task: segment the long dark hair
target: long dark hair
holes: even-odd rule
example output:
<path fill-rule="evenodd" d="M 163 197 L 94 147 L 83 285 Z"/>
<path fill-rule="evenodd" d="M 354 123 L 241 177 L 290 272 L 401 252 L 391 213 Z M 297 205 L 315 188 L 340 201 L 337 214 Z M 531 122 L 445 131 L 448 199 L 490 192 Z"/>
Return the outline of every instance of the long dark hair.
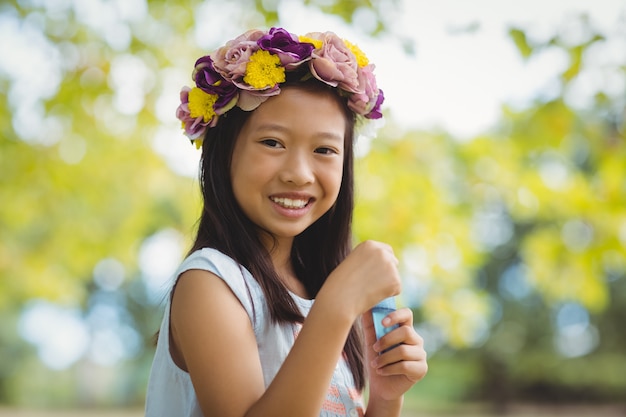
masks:
<path fill-rule="evenodd" d="M 234 196 L 230 175 L 232 157 L 236 139 L 251 113 L 235 107 L 222 116 L 216 126 L 207 130 L 202 147 L 199 176 L 204 205 L 198 226 L 196 239 L 190 252 L 207 247 L 214 248 L 229 256 L 246 268 L 259 283 L 267 299 L 272 320 L 276 322 L 304 322 L 301 313 L 274 268 L 268 251 L 261 241 L 258 227 L 248 219 L 239 206 Z M 291 261 L 297 278 L 301 281 L 310 297 L 315 297 L 329 275 L 351 251 L 351 228 L 354 203 L 353 145 L 356 117 L 336 90 L 315 80 L 291 84 L 286 88 L 301 88 L 320 94 L 332 95 L 340 104 L 346 119 L 346 129 L 344 137 L 344 154 L 342 184 L 336 201 L 329 211 L 294 239 L 291 254 Z M 352 327 L 344 347 L 344 354 L 351 370 L 357 389 L 362 390 L 365 385 L 365 372 L 363 364 L 363 349 L 360 328 L 356 322 Z"/>

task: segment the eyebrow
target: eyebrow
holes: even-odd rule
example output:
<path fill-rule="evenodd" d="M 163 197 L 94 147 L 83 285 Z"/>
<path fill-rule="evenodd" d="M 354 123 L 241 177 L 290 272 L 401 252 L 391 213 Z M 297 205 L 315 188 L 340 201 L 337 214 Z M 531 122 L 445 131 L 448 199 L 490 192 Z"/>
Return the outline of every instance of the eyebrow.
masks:
<path fill-rule="evenodd" d="M 259 125 L 256 130 L 261 132 L 268 131 L 275 131 L 287 133 L 290 133 L 290 129 L 289 129 L 282 125 L 274 123 L 269 122 Z M 315 137 L 320 138 L 324 138 L 344 142 L 344 135 L 339 135 L 333 132 L 327 131 L 319 131 L 315 133 Z"/>

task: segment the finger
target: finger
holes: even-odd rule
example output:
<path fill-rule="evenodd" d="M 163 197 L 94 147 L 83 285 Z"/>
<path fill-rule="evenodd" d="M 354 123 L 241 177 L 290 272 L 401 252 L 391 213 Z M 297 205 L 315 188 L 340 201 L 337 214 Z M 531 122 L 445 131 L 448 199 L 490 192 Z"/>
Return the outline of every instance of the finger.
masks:
<path fill-rule="evenodd" d="M 394 262 L 396 266 L 399 265 L 399 261 L 395 254 L 393 247 L 390 244 L 382 242 L 378 242 L 379 245 L 380 243 L 380 247 L 389 254 L 391 255 L 395 262 Z"/>
<path fill-rule="evenodd" d="M 422 346 L 408 345 L 400 345 L 385 352 L 374 358 L 371 362 L 371 366 L 377 369 L 392 365 L 399 362 L 408 361 L 419 361 L 426 360 L 426 353 Z"/>
<path fill-rule="evenodd" d="M 388 314 L 383 321 L 383 325 L 386 327 L 390 327 L 396 324 L 403 326 L 403 325 L 412 326 L 413 324 L 413 312 L 408 308 L 402 308 Z"/>
<path fill-rule="evenodd" d="M 373 371 L 380 375 L 393 375 L 405 373 L 407 367 L 411 367 L 411 364 L 427 363 L 427 354 L 423 347 L 417 346 L 401 345 L 383 354 L 378 356 L 371 360 L 370 365 L 373 369 Z"/>
<path fill-rule="evenodd" d="M 407 325 L 403 325 L 388 333 L 373 345 L 373 349 L 377 352 L 385 352 L 400 345 L 405 345 L 423 347 L 424 343 L 423 339 L 415 330 L 412 326 Z"/>
<path fill-rule="evenodd" d="M 400 375 L 404 376 L 411 381 L 414 382 L 421 380 L 426 374 L 428 370 L 428 365 L 426 360 L 418 360 L 416 361 L 401 361 L 382 367 L 377 368 L 375 371 L 378 375 L 385 376 L 389 376 Z"/>

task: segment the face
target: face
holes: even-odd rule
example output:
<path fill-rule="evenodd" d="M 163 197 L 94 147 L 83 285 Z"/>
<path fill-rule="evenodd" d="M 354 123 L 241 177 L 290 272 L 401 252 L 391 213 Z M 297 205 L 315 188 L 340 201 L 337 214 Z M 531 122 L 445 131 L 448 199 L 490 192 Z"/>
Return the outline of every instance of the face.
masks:
<path fill-rule="evenodd" d="M 256 109 L 247 120 L 236 140 L 231 166 L 231 176 L 234 195 L 238 203 L 249 219 L 280 242 L 286 239 L 290 241 L 312 224 L 331 208 L 338 196 L 342 178 L 346 121 L 339 103 L 328 94 L 309 91 L 295 87 L 282 88 L 281 94 L 270 98 Z"/>

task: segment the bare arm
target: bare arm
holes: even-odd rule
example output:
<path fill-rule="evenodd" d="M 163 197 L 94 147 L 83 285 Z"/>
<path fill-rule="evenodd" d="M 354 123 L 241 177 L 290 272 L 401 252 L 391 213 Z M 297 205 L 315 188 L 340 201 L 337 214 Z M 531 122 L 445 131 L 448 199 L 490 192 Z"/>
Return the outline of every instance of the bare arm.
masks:
<path fill-rule="evenodd" d="M 194 270 L 184 273 L 179 280 L 172 303 L 172 344 L 180 355 L 180 366 L 189 371 L 197 396 L 204 414 L 228 417 L 285 416 L 318 416 L 335 368 L 352 324 L 362 312 L 366 311 L 381 299 L 399 292 L 399 279 L 395 266 L 397 261 L 387 246 L 369 242 L 356 250 L 331 275 L 320 291 L 293 347 L 270 386 L 265 390 L 255 337 L 248 316 L 234 295 L 222 280 L 209 272 Z"/>
<path fill-rule="evenodd" d="M 189 270 L 180 276 L 173 297 L 171 309 L 171 349 L 172 357 L 178 365 L 189 373 L 202 410 L 205 415 L 217 415 L 227 417 L 243 416 L 256 400 L 264 393 L 264 382 L 253 329 L 246 311 L 224 281 L 210 272 L 199 270 Z"/>

